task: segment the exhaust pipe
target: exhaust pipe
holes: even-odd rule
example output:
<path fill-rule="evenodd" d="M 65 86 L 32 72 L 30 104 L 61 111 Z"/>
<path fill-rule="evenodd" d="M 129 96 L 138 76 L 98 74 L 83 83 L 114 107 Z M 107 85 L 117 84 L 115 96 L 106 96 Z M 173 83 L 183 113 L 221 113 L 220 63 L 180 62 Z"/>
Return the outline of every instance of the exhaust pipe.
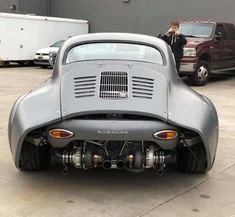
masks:
<path fill-rule="evenodd" d="M 157 174 L 158 176 L 162 176 L 164 172 L 164 167 L 165 166 L 161 165 L 157 168 Z"/>
<path fill-rule="evenodd" d="M 68 172 L 68 168 L 65 164 L 64 167 L 61 172 L 63 175 L 68 175 L 69 171 Z"/>
<path fill-rule="evenodd" d="M 110 170 L 112 165 L 111 161 L 107 160 L 106 159 L 103 163 L 103 168 L 107 170 Z"/>
<path fill-rule="evenodd" d="M 118 169 L 123 169 L 125 166 L 125 162 L 122 160 L 118 160 L 120 161 L 117 161 L 116 165 Z"/>

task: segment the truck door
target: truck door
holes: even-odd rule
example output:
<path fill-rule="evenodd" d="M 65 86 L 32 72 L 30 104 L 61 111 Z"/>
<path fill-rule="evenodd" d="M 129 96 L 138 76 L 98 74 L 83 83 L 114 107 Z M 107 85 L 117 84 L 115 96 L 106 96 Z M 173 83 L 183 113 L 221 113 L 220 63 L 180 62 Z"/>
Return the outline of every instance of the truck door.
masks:
<path fill-rule="evenodd" d="M 227 53 L 225 49 L 228 40 L 227 35 L 225 28 L 223 24 L 217 24 L 215 32 L 215 35 L 221 35 L 221 37 L 219 40 L 215 39 L 213 45 L 211 46 L 212 62 L 212 68 L 215 69 L 222 69 L 228 67 L 227 57 Z"/>
<path fill-rule="evenodd" d="M 226 24 L 226 28 L 228 35 L 228 40 L 226 45 L 225 50 L 227 54 L 228 67 L 233 68 L 231 67 L 235 67 L 235 26 L 232 24 Z"/>
<path fill-rule="evenodd" d="M 222 69 L 226 67 L 225 60 L 225 46 L 227 38 L 227 35 L 224 26 L 221 24 L 217 24 L 215 31 L 215 36 L 221 34 L 221 36 L 220 40 L 218 40 L 215 38 L 214 37 L 214 41 L 210 48 L 211 52 L 212 61 L 211 66 L 211 68 L 216 70 L 217 69 Z"/>

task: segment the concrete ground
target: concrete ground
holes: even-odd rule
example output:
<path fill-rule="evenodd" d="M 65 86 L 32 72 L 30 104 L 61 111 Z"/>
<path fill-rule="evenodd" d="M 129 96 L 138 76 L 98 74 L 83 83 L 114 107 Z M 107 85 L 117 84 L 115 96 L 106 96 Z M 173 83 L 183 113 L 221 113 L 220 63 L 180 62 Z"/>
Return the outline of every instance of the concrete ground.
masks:
<path fill-rule="evenodd" d="M 189 175 L 180 173 L 174 165 L 167 167 L 163 176 L 157 176 L 154 171 L 148 171 L 139 175 L 132 174 L 122 171 L 112 171 L 96 170 L 84 172 L 77 170 L 72 170 L 67 177 L 60 174 L 61 167 L 57 164 L 53 164 L 48 172 L 28 173 L 18 171 L 14 166 L 10 152 L 7 136 L 7 125 L 9 113 L 13 103 L 18 96 L 36 87 L 51 75 L 51 70 L 34 67 L 11 67 L 9 68 L 0 68 L 0 184 L 0 217 L 25 217 L 32 216 L 36 217 L 47 216 L 52 217 L 63 216 L 101 217 L 105 216 L 120 217 L 131 217 L 138 216 L 153 217 L 162 216 L 173 217 L 177 216 L 224 217 L 235 217 L 235 93 L 235 73 L 228 73 L 222 76 L 213 77 L 212 81 L 207 86 L 194 88 L 199 92 L 209 97 L 215 104 L 219 115 L 220 125 L 220 136 L 216 159 L 213 169 L 205 175 Z"/>

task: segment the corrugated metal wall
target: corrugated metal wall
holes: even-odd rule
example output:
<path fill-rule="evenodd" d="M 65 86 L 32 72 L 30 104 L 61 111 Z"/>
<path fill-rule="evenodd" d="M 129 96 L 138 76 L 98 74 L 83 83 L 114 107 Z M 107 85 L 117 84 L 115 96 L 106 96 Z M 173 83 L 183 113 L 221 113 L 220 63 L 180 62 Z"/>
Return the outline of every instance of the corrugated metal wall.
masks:
<path fill-rule="evenodd" d="M 226 21 L 235 23 L 235 0 L 152 0 L 129 0 L 129 3 L 124 3 L 125 0 L 0 0 L 0 11 L 5 12 L 10 12 L 9 5 L 16 4 L 16 10 L 11 12 L 27 14 L 25 13 L 33 13 L 39 15 L 47 15 L 71 18 L 85 19 L 90 21 L 90 32 L 133 32 L 154 35 L 158 32 L 163 32 L 167 29 L 169 24 L 172 19 L 181 19 L 185 20 L 190 19 L 211 19 L 219 21 Z"/>
<path fill-rule="evenodd" d="M 235 22 L 235 0 L 155 0 L 129 0 L 129 3 L 124 3 L 123 0 L 51 0 L 51 15 L 71 18 L 86 19 L 90 21 L 90 28 L 91 32 L 115 31 L 126 32 L 133 32 L 154 35 L 158 32 L 166 31 L 171 20 L 174 19 L 212 19 L 220 21 L 226 21 Z"/>
<path fill-rule="evenodd" d="M 11 5 L 15 5 L 15 9 L 17 8 L 17 1 L 19 0 L 0 0 L 0 12 L 11 13 L 11 12 L 14 13 L 16 12 L 16 10 L 11 10 L 10 7 Z"/>
<path fill-rule="evenodd" d="M 27 14 L 32 13 L 38 15 L 45 15 L 45 16 L 49 15 L 49 0 L 18 0 L 18 11 L 23 14 Z"/>
<path fill-rule="evenodd" d="M 50 13 L 50 5 L 49 1 L 51 0 L 0 0 L 0 12 L 15 13 L 28 14 L 32 14 L 48 16 Z M 15 9 L 10 9 L 10 6 L 15 6 Z"/>

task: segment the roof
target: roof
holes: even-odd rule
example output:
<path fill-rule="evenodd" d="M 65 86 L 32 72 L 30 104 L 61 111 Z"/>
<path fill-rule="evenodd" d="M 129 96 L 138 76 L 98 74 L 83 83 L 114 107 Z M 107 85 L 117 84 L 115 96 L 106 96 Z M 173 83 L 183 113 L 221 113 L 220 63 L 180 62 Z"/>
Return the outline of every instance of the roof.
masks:
<path fill-rule="evenodd" d="M 18 14 L 6 13 L 0 13 L 0 18 L 16 19 L 20 19 L 37 20 L 51 21 L 58 22 L 64 22 L 75 23 L 86 24 L 89 22 L 86 20 L 70 19 L 66 18 L 50 17 L 45 16 L 29 15 Z"/>
<path fill-rule="evenodd" d="M 162 39 L 155 37 L 146 35 L 129 33 L 95 33 L 91 34 L 86 34 L 72 37 L 67 40 L 66 41 L 63 47 L 68 47 L 74 45 L 72 44 L 81 43 L 105 41 L 115 41 L 119 42 L 120 41 L 127 42 L 132 42 L 136 43 L 145 44 L 156 46 L 156 47 L 161 49 L 164 53 L 168 51 L 168 45 Z"/>
<path fill-rule="evenodd" d="M 206 24 L 210 23 L 213 24 L 230 24 L 235 25 L 233 23 L 223 22 L 208 20 L 189 20 L 187 21 L 182 21 L 179 23 L 194 23 L 192 24 L 196 23 L 194 24 L 201 24 L 199 23 Z"/>

